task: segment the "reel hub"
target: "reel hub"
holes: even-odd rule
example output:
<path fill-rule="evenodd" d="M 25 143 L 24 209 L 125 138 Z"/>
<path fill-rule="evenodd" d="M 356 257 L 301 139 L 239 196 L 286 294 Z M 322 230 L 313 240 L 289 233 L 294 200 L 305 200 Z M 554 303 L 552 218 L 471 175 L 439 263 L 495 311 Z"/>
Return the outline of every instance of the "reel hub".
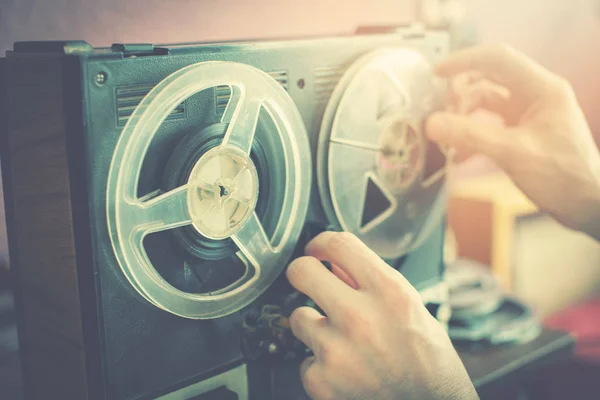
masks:
<path fill-rule="evenodd" d="M 379 144 L 381 149 L 376 156 L 376 166 L 377 174 L 382 181 L 384 185 L 394 192 L 398 192 L 411 186 L 418 177 L 424 161 L 423 152 L 424 143 L 420 132 L 410 123 L 405 120 L 401 115 L 393 118 L 385 123 L 382 130 Z"/>
<path fill-rule="evenodd" d="M 197 231 L 209 239 L 217 240 L 231 237 L 247 222 L 255 208 L 258 197 L 258 176 L 256 168 L 248 155 L 233 148 L 214 148 L 201 157 L 192 170 L 188 182 L 193 189 L 188 192 L 188 206 L 191 214 L 192 224 Z"/>

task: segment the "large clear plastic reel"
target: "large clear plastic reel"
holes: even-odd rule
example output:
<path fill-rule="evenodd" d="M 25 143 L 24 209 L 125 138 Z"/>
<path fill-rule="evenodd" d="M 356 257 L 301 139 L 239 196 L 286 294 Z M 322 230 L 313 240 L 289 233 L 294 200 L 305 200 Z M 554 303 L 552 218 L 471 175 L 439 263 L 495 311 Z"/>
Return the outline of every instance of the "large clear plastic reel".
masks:
<path fill-rule="evenodd" d="M 319 189 L 325 212 L 330 222 L 339 229 L 354 233 L 381 257 L 390 260 L 397 259 L 419 246 L 441 222 L 445 211 L 444 180 L 446 160 L 442 160 L 442 166 L 432 174 L 426 173 L 430 145 L 423 131 L 423 122 L 430 113 L 443 104 L 445 84 L 436 77 L 429 62 L 418 52 L 407 49 L 381 49 L 363 56 L 348 69 L 336 87 L 327 106 L 321 127 L 317 158 L 317 169 Z"/>
<path fill-rule="evenodd" d="M 258 297 L 284 269 L 300 234 L 308 207 L 311 181 L 311 165 L 308 139 L 302 119 L 293 101 L 281 86 L 264 72 L 247 65 L 228 62 L 205 62 L 183 68 L 163 80 L 141 102 L 125 127 L 116 146 L 109 173 L 107 189 L 107 214 L 110 239 L 119 265 L 132 286 L 146 299 L 162 309 L 183 317 L 195 319 L 216 318 L 237 311 Z M 204 90 L 225 85 L 231 88 L 231 98 L 222 119 L 228 126 L 222 143 L 201 156 L 194 167 L 186 184 L 150 199 L 138 198 L 137 191 L 141 169 L 149 147 L 159 127 L 176 106 L 189 97 Z M 191 225 L 203 236 L 215 240 L 231 238 L 239 249 L 238 255 L 248 267 L 242 278 L 222 290 L 208 294 L 188 293 L 173 287 L 154 268 L 144 248 L 144 238 L 152 233 Z M 259 115 L 264 109 L 276 127 L 285 161 L 285 186 L 277 189 L 286 192 L 278 222 L 272 235 L 267 235 L 255 211 L 259 188 L 256 168 L 249 156 Z"/>

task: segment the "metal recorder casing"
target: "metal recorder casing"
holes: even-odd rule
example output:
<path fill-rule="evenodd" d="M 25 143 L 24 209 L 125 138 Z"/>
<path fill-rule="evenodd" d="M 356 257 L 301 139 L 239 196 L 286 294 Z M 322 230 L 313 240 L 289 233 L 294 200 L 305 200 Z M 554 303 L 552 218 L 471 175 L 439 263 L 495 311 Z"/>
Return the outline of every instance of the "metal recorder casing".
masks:
<path fill-rule="evenodd" d="M 3 145 L 2 166 L 12 267 L 14 271 L 26 393 L 33 398 L 96 399 L 195 398 L 279 399 L 304 398 L 296 367 L 307 351 L 292 338 L 286 319 L 293 308 L 311 302 L 291 289 L 282 272 L 290 259 L 300 254 L 307 241 L 323 230 L 349 230 L 360 237 L 419 289 L 427 306 L 436 315 L 446 299 L 443 281 L 444 202 L 445 155 L 423 137 L 421 124 L 428 113 L 442 105 L 443 85 L 436 81 L 429 66 L 447 55 L 449 39 L 446 32 L 404 28 L 395 31 L 312 39 L 171 45 L 119 44 L 96 50 L 84 42 L 21 42 L 1 60 Z"/>

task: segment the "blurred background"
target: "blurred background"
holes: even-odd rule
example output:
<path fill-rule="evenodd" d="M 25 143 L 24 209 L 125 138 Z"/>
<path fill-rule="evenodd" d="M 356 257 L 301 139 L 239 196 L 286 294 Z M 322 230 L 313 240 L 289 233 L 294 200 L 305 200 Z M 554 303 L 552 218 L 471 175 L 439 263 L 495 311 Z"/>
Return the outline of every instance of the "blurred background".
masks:
<path fill-rule="evenodd" d="M 38 40 L 84 40 L 95 46 L 108 46 L 115 42 L 163 43 L 263 38 L 282 38 L 353 33 L 359 25 L 396 25 L 413 21 L 416 14 L 413 1 L 404 0 L 336 1 L 310 0 L 231 0 L 227 1 L 203 0 L 0 0 L 0 53 L 10 49 L 15 41 Z M 600 292 L 600 246 L 582 235 L 566 230 L 540 213 L 488 160 L 478 157 L 464 164 L 456 171 L 450 208 L 449 256 L 474 259 L 490 267 L 506 289 L 522 298 L 550 323 L 560 319 L 560 313 L 597 297 Z M 423 0 L 425 7 L 418 15 L 429 20 L 450 19 L 465 42 L 507 42 L 572 83 L 597 141 L 600 141 L 600 114 L 596 110 L 600 97 L 600 0 L 461 0 L 451 1 Z M 2 200 L 0 195 L 0 261 L 6 268 L 8 264 Z"/>

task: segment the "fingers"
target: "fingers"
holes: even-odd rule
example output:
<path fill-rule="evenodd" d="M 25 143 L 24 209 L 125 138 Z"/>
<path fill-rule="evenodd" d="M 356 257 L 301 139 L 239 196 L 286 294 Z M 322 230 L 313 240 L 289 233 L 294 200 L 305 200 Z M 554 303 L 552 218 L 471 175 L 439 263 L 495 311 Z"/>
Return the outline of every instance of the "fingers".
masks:
<path fill-rule="evenodd" d="M 429 118 L 426 124 L 426 135 L 433 141 L 439 144 L 455 148 L 460 153 L 465 153 L 469 154 L 480 153 L 496 161 L 500 166 L 504 166 L 510 157 L 513 150 L 516 144 L 517 139 L 510 128 L 504 128 L 472 119 L 466 116 L 448 113 L 436 113 Z"/>
<path fill-rule="evenodd" d="M 341 280 L 349 286 L 354 289 L 358 289 L 358 284 L 342 269 L 338 266 L 334 264 L 332 264 L 331 269 L 332 273 Z"/>
<path fill-rule="evenodd" d="M 298 291 L 303 293 L 309 297 L 331 318 L 335 318 L 337 313 L 346 309 L 348 304 L 357 293 L 350 287 L 338 278 L 330 271 L 317 259 L 313 257 L 300 257 L 292 262 L 287 269 L 287 277 L 290 282 Z"/>
<path fill-rule="evenodd" d="M 480 80 L 464 88 L 455 94 L 458 99 L 459 106 L 456 112 L 465 114 L 472 112 L 479 108 L 483 108 L 501 115 L 510 107 L 510 92 L 506 88 L 488 80 Z"/>
<path fill-rule="evenodd" d="M 494 113 L 502 117 L 506 125 L 516 125 L 520 120 L 527 107 L 512 98 L 510 91 L 507 88 L 485 79 L 482 79 L 465 86 L 455 89 L 452 95 L 453 111 L 462 114 L 468 114 L 480 109 L 484 109 Z"/>
<path fill-rule="evenodd" d="M 505 45 L 483 45 L 472 47 L 456 52 L 437 66 L 437 72 L 444 77 L 450 77 L 455 75 L 472 71 L 480 71 L 486 78 L 507 88 L 512 92 L 530 101 L 540 98 L 558 78 L 550 72 L 524 55 Z"/>
<path fill-rule="evenodd" d="M 300 364 L 299 369 L 300 375 L 303 380 L 304 377 L 309 368 L 316 362 L 316 360 L 314 356 L 310 356 L 303 360 L 304 361 Z"/>
<path fill-rule="evenodd" d="M 471 158 L 475 155 L 469 152 L 464 151 L 462 152 L 457 152 L 454 157 L 453 160 L 454 163 L 459 164 L 463 163 L 471 159 Z"/>
<path fill-rule="evenodd" d="M 364 289 L 375 286 L 380 277 L 382 272 L 391 268 L 379 257 L 355 236 L 346 232 L 323 232 L 312 240 L 306 247 L 305 252 L 308 255 L 318 259 L 328 261 L 342 270 L 350 278 L 354 281 L 359 288 Z"/>
<path fill-rule="evenodd" d="M 468 72 L 464 73 L 461 73 L 455 76 L 453 76 L 449 83 L 450 83 L 450 93 L 459 93 L 463 91 L 467 87 L 485 78 L 483 74 L 479 72 Z"/>
<path fill-rule="evenodd" d="M 311 399 L 333 398 L 330 387 L 327 382 L 327 378 L 325 372 L 325 368 L 313 357 L 308 357 L 300 364 L 300 375 L 304 389 Z"/>
<path fill-rule="evenodd" d="M 321 347 L 320 342 L 330 336 L 330 327 L 327 318 L 322 315 L 316 310 L 310 307 L 300 307 L 295 309 L 290 318 L 290 326 L 293 334 L 309 348 L 315 355 L 319 355 Z"/>

